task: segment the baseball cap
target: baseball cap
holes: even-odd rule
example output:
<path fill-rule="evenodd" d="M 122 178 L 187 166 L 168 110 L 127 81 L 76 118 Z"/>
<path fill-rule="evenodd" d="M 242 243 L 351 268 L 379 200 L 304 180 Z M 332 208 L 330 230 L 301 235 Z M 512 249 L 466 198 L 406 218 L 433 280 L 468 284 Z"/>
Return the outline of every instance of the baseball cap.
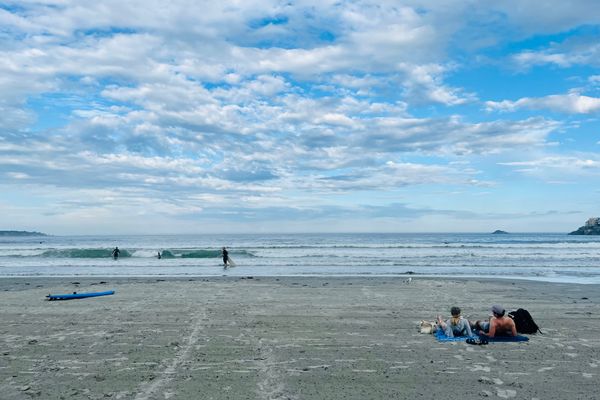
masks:
<path fill-rule="evenodd" d="M 491 312 L 499 315 L 503 315 L 505 313 L 505 309 L 501 306 L 496 304 L 491 307 Z"/>

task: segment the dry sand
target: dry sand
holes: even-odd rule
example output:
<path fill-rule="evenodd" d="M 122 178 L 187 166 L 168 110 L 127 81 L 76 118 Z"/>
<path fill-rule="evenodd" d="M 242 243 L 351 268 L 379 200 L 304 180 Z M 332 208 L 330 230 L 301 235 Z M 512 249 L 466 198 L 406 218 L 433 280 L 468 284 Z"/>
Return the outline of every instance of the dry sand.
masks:
<path fill-rule="evenodd" d="M 100 279 L 0 279 L 0 399 L 406 399 L 478 399 L 483 397 L 526 399 L 598 399 L 600 367 L 600 287 L 596 285 L 575 285 L 514 281 L 436 280 L 415 278 L 410 284 L 399 278 L 254 278 L 169 280 L 108 278 Z M 502 303 L 507 309 L 528 308 L 544 332 L 525 343 L 491 343 L 485 346 L 437 342 L 433 336 L 418 333 L 418 320 L 433 319 L 438 312 L 447 316 L 450 305 L 461 305 L 465 316 L 475 319 L 485 317 L 491 304 Z M 109 290 L 117 290 L 113 296 L 67 301 L 44 301 L 45 294 Z"/>

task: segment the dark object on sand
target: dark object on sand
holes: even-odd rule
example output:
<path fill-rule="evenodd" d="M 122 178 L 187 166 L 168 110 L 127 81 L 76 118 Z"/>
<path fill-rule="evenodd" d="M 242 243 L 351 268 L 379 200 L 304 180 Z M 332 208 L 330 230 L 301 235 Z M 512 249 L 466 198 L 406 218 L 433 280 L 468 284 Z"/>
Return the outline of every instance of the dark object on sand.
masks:
<path fill-rule="evenodd" d="M 478 338 L 467 338 L 466 341 L 467 344 L 478 345 L 487 345 L 489 342 L 490 341 L 486 338 L 482 338 L 476 337 Z"/>
<path fill-rule="evenodd" d="M 529 334 L 542 333 L 538 326 L 533 319 L 530 313 L 524 309 L 520 308 L 515 311 L 509 312 L 508 315 L 514 320 L 517 332 L 520 333 Z"/>

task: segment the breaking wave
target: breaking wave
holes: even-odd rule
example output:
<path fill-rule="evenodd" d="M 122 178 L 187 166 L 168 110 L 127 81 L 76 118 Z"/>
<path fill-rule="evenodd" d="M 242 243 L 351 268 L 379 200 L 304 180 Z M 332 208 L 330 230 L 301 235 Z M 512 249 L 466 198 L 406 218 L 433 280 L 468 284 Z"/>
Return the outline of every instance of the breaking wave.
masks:
<path fill-rule="evenodd" d="M 221 256 L 221 249 L 167 249 L 161 250 L 139 249 L 120 249 L 120 253 L 119 258 L 156 258 L 159 250 L 162 258 L 190 258 L 195 259 L 217 258 Z M 29 250 L 20 252 L 18 251 L 14 252 L 9 256 L 16 257 L 31 257 L 54 258 L 94 259 L 107 258 L 112 258 L 112 248 L 73 248 L 69 249 L 50 249 L 42 251 L 41 253 Z M 254 257 L 254 253 L 244 250 L 229 252 L 233 255 L 239 255 L 247 257 Z"/>

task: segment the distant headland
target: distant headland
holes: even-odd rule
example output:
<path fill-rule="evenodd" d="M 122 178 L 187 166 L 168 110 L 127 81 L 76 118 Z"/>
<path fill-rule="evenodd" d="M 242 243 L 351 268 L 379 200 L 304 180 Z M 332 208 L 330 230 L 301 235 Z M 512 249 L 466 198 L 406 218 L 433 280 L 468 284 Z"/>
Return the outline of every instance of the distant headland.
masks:
<path fill-rule="evenodd" d="M 495 230 L 495 231 L 491 233 L 493 234 L 508 234 L 508 232 L 501 230 Z"/>
<path fill-rule="evenodd" d="M 585 225 L 568 234 L 571 235 L 600 235 L 600 217 L 590 218 L 586 221 Z"/>
<path fill-rule="evenodd" d="M 47 236 L 46 234 L 38 232 L 22 231 L 2 230 L 0 230 L 0 236 L 14 236 L 12 237 L 19 236 Z"/>

